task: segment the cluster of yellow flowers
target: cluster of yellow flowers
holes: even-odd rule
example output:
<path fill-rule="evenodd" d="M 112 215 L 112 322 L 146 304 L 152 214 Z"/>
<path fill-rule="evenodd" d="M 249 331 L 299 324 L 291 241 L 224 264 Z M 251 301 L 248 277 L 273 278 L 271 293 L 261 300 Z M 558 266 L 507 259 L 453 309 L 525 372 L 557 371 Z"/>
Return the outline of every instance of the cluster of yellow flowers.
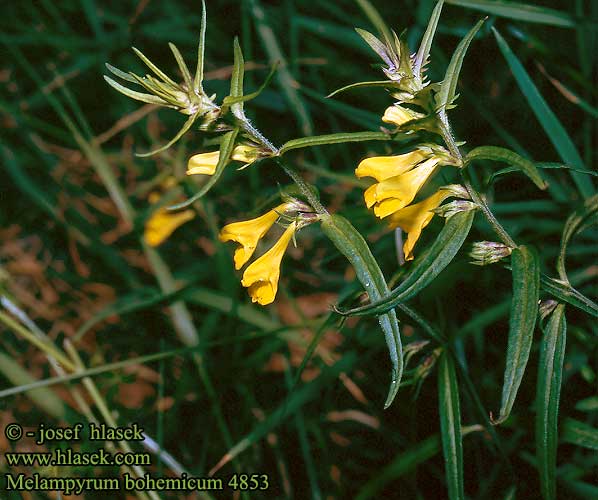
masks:
<path fill-rule="evenodd" d="M 456 194 L 452 186 L 440 189 L 433 195 L 420 202 L 410 205 L 423 186 L 439 167 L 456 164 L 450 153 L 440 146 L 434 144 L 420 146 L 411 152 L 395 156 L 382 156 L 366 158 L 358 166 L 355 171 L 357 178 L 370 177 L 378 181 L 364 192 L 365 202 L 368 208 L 373 208 L 375 215 L 381 219 L 389 217 L 389 227 L 393 229 L 399 227 L 409 235 L 403 246 L 406 261 L 414 258 L 413 249 L 424 227 L 429 224 L 434 215 L 433 211 L 447 198 Z M 387 108 L 382 118 L 384 122 L 394 124 L 399 127 L 411 121 L 425 116 L 408 108 L 396 104 Z"/>
<path fill-rule="evenodd" d="M 247 288 L 253 302 L 257 302 L 261 305 L 266 305 L 273 302 L 277 292 L 281 261 L 290 241 L 294 236 L 300 225 L 299 221 L 295 220 L 289 224 L 280 238 L 270 249 L 248 266 L 243 273 L 241 284 Z M 282 217 L 289 217 L 289 213 L 306 211 L 310 209 L 301 202 L 294 200 L 279 205 L 261 216 L 250 220 L 232 223 L 223 227 L 219 235 L 219 239 L 224 242 L 233 241 L 241 245 L 235 252 L 234 257 L 235 267 L 238 271 L 247 263 L 255 251 L 258 243 L 277 220 Z"/>

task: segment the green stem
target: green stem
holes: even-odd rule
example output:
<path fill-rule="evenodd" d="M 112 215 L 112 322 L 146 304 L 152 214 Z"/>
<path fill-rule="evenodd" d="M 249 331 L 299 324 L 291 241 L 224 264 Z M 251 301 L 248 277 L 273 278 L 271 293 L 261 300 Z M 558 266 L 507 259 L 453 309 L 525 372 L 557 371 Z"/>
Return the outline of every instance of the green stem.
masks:
<path fill-rule="evenodd" d="M 303 195 L 305 196 L 309 203 L 316 212 L 321 215 L 329 215 L 327 211 L 314 194 L 314 193 L 310 185 L 305 182 L 292 168 L 284 164 L 281 159 L 276 159 L 276 161 L 284 170 L 295 183 L 298 187 Z"/>
<path fill-rule="evenodd" d="M 461 174 L 466 188 L 473 202 L 477 204 L 492 227 L 503 243 L 512 248 L 518 247 L 517 245 L 505 229 L 496 218 L 483 198 L 473 186 L 466 170 L 461 167 Z M 443 111 L 439 113 L 440 130 L 445 143 L 451 154 L 457 161 L 462 165 L 463 157 L 455 140 L 446 113 Z"/>
<path fill-rule="evenodd" d="M 488 221 L 503 243 L 512 248 L 516 248 L 517 245 L 504 228 L 496 218 L 485 201 L 472 185 L 470 181 L 468 173 L 462 169 L 461 174 L 466 188 L 472 199 L 472 201 L 478 205 Z"/>

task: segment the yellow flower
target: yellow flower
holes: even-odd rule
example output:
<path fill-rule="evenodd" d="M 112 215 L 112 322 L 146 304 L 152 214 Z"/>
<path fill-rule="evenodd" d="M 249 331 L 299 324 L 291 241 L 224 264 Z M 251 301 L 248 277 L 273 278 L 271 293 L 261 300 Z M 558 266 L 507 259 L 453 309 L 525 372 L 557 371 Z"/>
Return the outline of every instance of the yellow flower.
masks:
<path fill-rule="evenodd" d="M 223 227 L 219 235 L 219 239 L 223 242 L 230 241 L 234 241 L 240 244 L 240 248 L 236 249 L 234 256 L 235 268 L 238 270 L 250 259 L 254 252 L 259 241 L 282 214 L 289 209 L 292 203 L 283 203 L 261 216 L 254 219 L 229 224 Z"/>
<path fill-rule="evenodd" d="M 248 288 L 248 292 L 252 299 L 252 302 L 257 302 L 261 305 L 266 305 L 273 302 L 277 292 L 280 273 L 280 264 L 287 247 L 297 228 L 297 223 L 293 222 L 285 231 L 278 241 L 264 254 L 256 260 L 245 270 L 241 284 Z"/>
<path fill-rule="evenodd" d="M 357 178 L 368 177 L 374 178 L 379 182 L 404 173 L 411 169 L 416 165 L 430 156 L 431 154 L 419 149 L 408 153 L 395 156 L 369 157 L 361 161 L 355 171 Z"/>
<path fill-rule="evenodd" d="M 447 198 L 454 195 L 450 190 L 440 189 L 433 195 L 420 202 L 398 210 L 392 214 L 389 220 L 389 227 L 392 229 L 399 227 L 409 234 L 404 244 L 403 249 L 406 261 L 413 260 L 413 249 L 420 236 L 422 231 L 430 222 L 435 214 L 431 211 L 436 208 Z"/>
<path fill-rule="evenodd" d="M 418 166 L 407 172 L 382 181 L 369 188 L 364 194 L 366 205 L 370 207 L 375 204 L 374 211 L 377 217 L 383 218 L 411 203 L 418 192 L 427 180 L 435 171 L 440 161 L 438 158 L 432 157 L 423 162 Z M 391 199 L 392 203 L 389 202 L 383 203 L 384 201 Z"/>
<path fill-rule="evenodd" d="M 153 247 L 160 245 L 164 241 L 180 226 L 195 217 L 195 212 L 190 209 L 179 212 L 172 212 L 164 208 L 160 208 L 155 211 L 145 223 L 144 238 L 147 244 Z M 156 202 L 157 195 L 150 195 L 150 202 Z"/>
<path fill-rule="evenodd" d="M 419 113 L 407 108 L 397 105 L 392 105 L 386 109 L 381 121 L 394 124 L 400 127 L 404 124 L 408 122 L 417 119 L 422 118 L 426 115 Z"/>
<path fill-rule="evenodd" d="M 187 171 L 187 175 L 203 174 L 208 175 L 213 175 L 219 160 L 220 151 L 213 151 L 215 152 L 210 152 L 193 155 L 188 161 Z M 257 159 L 257 149 L 251 146 L 239 145 L 232 150 L 231 159 L 237 161 L 244 162 L 247 166 Z"/>

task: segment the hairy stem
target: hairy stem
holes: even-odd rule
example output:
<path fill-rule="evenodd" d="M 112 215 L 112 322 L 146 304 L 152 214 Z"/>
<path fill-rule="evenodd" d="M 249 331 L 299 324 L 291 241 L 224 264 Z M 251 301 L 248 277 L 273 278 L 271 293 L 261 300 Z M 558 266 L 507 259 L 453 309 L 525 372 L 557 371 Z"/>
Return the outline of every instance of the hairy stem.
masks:
<path fill-rule="evenodd" d="M 465 169 L 461 168 L 461 174 L 466 188 L 473 202 L 477 204 L 492 227 L 503 243 L 512 248 L 518 247 L 517 245 L 505 229 L 500 223 L 494 215 L 480 193 L 472 185 L 469 175 Z M 445 111 L 439 113 L 440 129 L 444 141 L 452 156 L 461 164 L 463 157 L 455 140 Z"/>

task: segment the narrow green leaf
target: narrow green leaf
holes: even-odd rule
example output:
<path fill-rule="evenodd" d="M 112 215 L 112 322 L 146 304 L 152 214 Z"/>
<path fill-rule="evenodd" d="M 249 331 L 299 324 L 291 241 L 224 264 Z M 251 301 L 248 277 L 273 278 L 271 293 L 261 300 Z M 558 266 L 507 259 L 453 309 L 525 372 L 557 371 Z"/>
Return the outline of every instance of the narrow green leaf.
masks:
<path fill-rule="evenodd" d="M 594 317 L 598 317 L 598 305 L 590 299 L 575 289 L 569 284 L 542 274 L 541 279 L 541 283 L 542 289 L 554 296 L 557 299 L 572 305 Z"/>
<path fill-rule="evenodd" d="M 545 500 L 556 499 L 556 475 L 558 432 L 558 414 L 566 340 L 566 329 L 565 306 L 560 303 L 552 314 L 546 327 L 540 350 L 536 403 L 536 448 L 542 495 Z"/>
<path fill-rule="evenodd" d="M 123 71 L 113 66 L 108 63 L 105 63 L 106 68 L 112 73 L 120 78 L 121 78 L 126 81 L 137 84 L 137 81 L 130 74 Z"/>
<path fill-rule="evenodd" d="M 352 265 L 360 282 L 373 300 L 379 300 L 387 296 L 389 292 L 385 279 L 378 265 L 367 244 L 359 232 L 344 218 L 338 215 L 326 215 L 321 218 L 321 226 L 324 233 Z M 399 388 L 403 370 L 403 356 L 398 321 L 394 310 L 390 310 L 378 317 L 388 347 L 392 365 L 391 383 L 384 408 L 388 408 L 394 399 Z"/>
<path fill-rule="evenodd" d="M 439 407 L 442 444 L 449 499 L 454 500 L 464 500 L 463 458 L 461 424 L 458 383 L 454 365 L 449 353 L 444 352 L 439 361 L 438 370 Z"/>
<path fill-rule="evenodd" d="M 281 155 L 291 150 L 309 147 L 350 142 L 359 142 L 373 140 L 389 140 L 389 135 L 382 132 L 375 132 L 366 131 L 362 132 L 354 132 L 329 134 L 318 136 L 313 136 L 294 139 L 289 141 L 282 145 L 279 151 L 280 155 Z"/>
<path fill-rule="evenodd" d="M 513 288 L 513 295 L 511 305 L 506 365 L 504 377 L 501 407 L 499 417 L 493 423 L 497 425 L 505 421 L 509 416 L 525 371 L 531 347 L 538 309 L 540 272 L 538 255 L 531 247 L 521 246 L 514 249 L 511 256 Z"/>
<path fill-rule="evenodd" d="M 244 66 L 244 60 L 241 48 L 237 36 L 234 39 L 234 59 L 230 85 L 230 96 L 234 98 L 243 97 Z M 233 113 L 243 113 L 243 101 L 238 101 L 231 106 Z"/>
<path fill-rule="evenodd" d="M 415 57 L 414 64 L 414 73 L 419 80 L 423 80 L 422 75 L 425 66 L 428 60 L 429 54 L 443 6 L 444 0 L 439 0 L 434 8 L 429 21 L 418 50 Z"/>
<path fill-rule="evenodd" d="M 524 95 L 546 134 L 559 154 L 564 163 L 572 165 L 575 169 L 584 169 L 584 163 L 568 133 L 548 105 L 523 66 L 508 44 L 496 29 L 492 28 L 499 47 L 509 66 L 521 91 Z M 586 198 L 594 194 L 595 190 L 591 178 L 572 170 L 571 175 L 580 193 Z"/>
<path fill-rule="evenodd" d="M 355 0 L 355 1 L 366 15 L 370 21 L 376 28 L 381 35 L 382 35 L 384 39 L 389 41 L 393 38 L 391 32 L 383 18 L 378 11 L 374 6 L 369 0 Z"/>
<path fill-rule="evenodd" d="M 331 98 L 345 91 L 354 89 L 363 88 L 377 87 L 390 88 L 397 87 L 398 89 L 399 83 L 388 80 L 383 80 L 381 81 L 371 81 L 359 82 L 347 85 L 334 91 L 325 97 Z"/>
<path fill-rule="evenodd" d="M 482 146 L 474 149 L 468 153 L 464 159 L 464 165 L 466 166 L 473 161 L 480 160 L 491 160 L 506 163 L 516 167 L 526 174 L 534 183 L 538 188 L 543 190 L 548 187 L 547 183 L 542 177 L 536 165 L 532 162 L 512 151 L 504 148 L 492 146 Z"/>
<path fill-rule="evenodd" d="M 586 448 L 598 451 L 598 428 L 589 425 L 585 423 L 568 417 L 564 422 L 562 436 L 562 440 L 569 443 Z"/>
<path fill-rule="evenodd" d="M 395 288 L 386 298 L 364 306 L 345 311 L 337 311 L 343 315 L 354 315 L 358 316 L 382 314 L 398 305 L 411 299 L 432 282 L 438 275 L 453 259 L 461 247 L 471 228 L 476 211 L 467 211 L 458 213 L 448 218 L 444 227 L 431 247 L 419 257 L 415 261 L 411 270 L 400 285 Z"/>
<path fill-rule="evenodd" d="M 477 10 L 501 17 L 504 17 L 520 21 L 565 27 L 575 27 L 576 25 L 572 17 L 567 13 L 541 6 L 527 4 L 523 3 L 499 0 L 447 0 L 447 3 Z"/>
<path fill-rule="evenodd" d="M 235 97 L 231 96 L 226 96 L 223 100 L 223 106 L 229 106 L 236 103 L 241 102 L 246 102 L 255 98 L 259 96 L 261 93 L 267 86 L 275 73 L 278 66 L 276 63 L 272 67 L 269 73 L 264 81 L 260 87 L 255 91 L 249 94 Z"/>
<path fill-rule="evenodd" d="M 205 45 L 206 25 L 207 27 L 206 18 L 206 9 L 205 0 L 202 0 L 202 10 L 200 27 L 198 49 L 196 72 L 194 78 L 194 83 L 193 87 L 196 94 L 200 94 L 203 93 L 204 64 Z"/>
<path fill-rule="evenodd" d="M 192 88 L 193 83 L 191 77 L 189 70 L 180 52 L 177 47 L 173 43 L 169 42 L 168 44 L 174 56 L 187 88 L 188 89 Z"/>
<path fill-rule="evenodd" d="M 379 40 L 376 36 L 369 32 L 365 30 L 359 28 L 355 28 L 355 30 L 362 38 L 380 57 L 389 67 L 393 67 L 393 63 L 388 54 L 387 46 Z"/>
<path fill-rule="evenodd" d="M 165 101 L 159 97 L 152 94 L 148 94 L 134 91 L 127 88 L 106 75 L 102 76 L 108 84 L 116 90 L 126 96 L 136 100 L 150 104 L 156 104 L 156 105 L 172 107 Z"/>
<path fill-rule="evenodd" d="M 195 113 L 188 118 L 179 131 L 169 142 L 155 150 L 150 152 L 144 153 L 136 153 L 136 157 L 148 157 L 154 155 L 163 151 L 167 149 L 173 145 L 189 130 L 200 115 L 200 113 Z"/>
<path fill-rule="evenodd" d="M 235 127 L 235 129 L 225 134 L 222 139 L 219 152 L 219 159 L 214 173 L 200 190 L 190 198 L 184 202 L 168 207 L 169 210 L 177 210 L 188 206 L 196 201 L 206 194 L 216 183 L 221 175 L 225 167 L 228 163 L 234 147 L 234 145 L 239 129 Z"/>
<path fill-rule="evenodd" d="M 141 51 L 134 47 L 131 48 L 141 60 L 160 78 L 174 87 L 178 86 L 176 82 L 169 77 L 146 57 Z"/>
<path fill-rule="evenodd" d="M 562 235 L 559 255 L 557 261 L 557 269 L 560 279 L 565 282 L 569 282 L 566 271 L 565 263 L 567 248 L 569 241 L 581 230 L 587 226 L 586 223 L 594 224 L 598 224 L 598 194 L 585 200 L 584 204 L 568 218 L 565 224 Z"/>
<path fill-rule="evenodd" d="M 446 72 L 439 91 L 436 97 L 436 102 L 437 108 L 441 116 L 445 114 L 448 106 L 452 104 L 454 99 L 457 85 L 461 69 L 465 55 L 471 42 L 481 27 L 485 20 L 482 19 L 471 29 L 458 45 L 447 68 Z"/>

